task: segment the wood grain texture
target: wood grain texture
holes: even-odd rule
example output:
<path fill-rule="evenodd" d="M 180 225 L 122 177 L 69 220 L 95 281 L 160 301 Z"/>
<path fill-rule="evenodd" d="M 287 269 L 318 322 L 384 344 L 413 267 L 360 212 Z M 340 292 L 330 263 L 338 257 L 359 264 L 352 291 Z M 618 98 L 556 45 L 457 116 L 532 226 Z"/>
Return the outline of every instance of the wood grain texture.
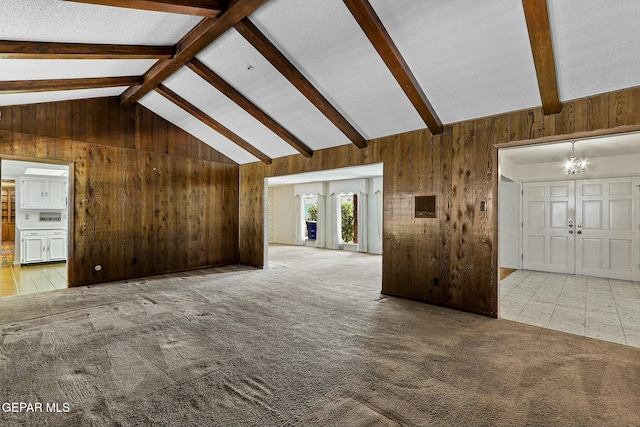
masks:
<path fill-rule="evenodd" d="M 160 60 L 145 73 L 143 84 L 132 86 L 121 95 L 121 100 L 124 105 L 132 105 L 153 89 L 208 46 L 242 19 L 248 16 L 264 4 L 268 0 L 234 0 L 228 8 L 217 18 L 205 18 L 176 44 L 176 53 L 173 58 Z"/>
<path fill-rule="evenodd" d="M 187 112 L 229 140 L 267 164 L 271 163 L 272 159 L 235 133 L 183 98 L 160 83 L 155 89 L 155 91 Z"/>
<path fill-rule="evenodd" d="M 537 77 L 538 83 L 544 114 L 554 114 L 559 112 L 562 108 L 559 98 L 559 94 L 556 75 L 556 70 L 547 5 L 547 0 L 522 0 Z"/>
<path fill-rule="evenodd" d="M 178 1 L 174 0 L 65 0 L 67 1 L 90 4 L 108 6 L 138 9 L 152 11 L 171 13 L 186 14 L 213 18 L 217 17 L 228 6 L 228 1 L 224 0 L 182 0 Z"/>
<path fill-rule="evenodd" d="M 443 134 L 434 136 L 427 129 L 371 140 L 366 150 L 351 145 L 316 151 L 311 159 L 295 156 L 274 159 L 272 164 L 254 163 L 240 166 L 239 258 L 242 263 L 255 266 L 263 266 L 263 246 L 264 178 L 274 176 L 383 162 L 384 166 L 383 179 L 383 230 L 382 293 L 495 317 L 497 313 L 498 254 L 497 222 L 498 144 L 507 145 L 532 144 L 564 139 L 640 130 L 640 90 L 633 88 L 569 102 L 561 113 L 552 116 L 544 115 L 541 108 L 510 113 L 445 126 Z M 438 219 L 414 218 L 412 207 L 414 195 L 438 195 Z M 480 201 L 487 201 L 487 211 L 480 210 Z M 436 276 L 441 284 L 438 288 L 432 285 Z"/>
<path fill-rule="evenodd" d="M 367 145 L 367 141 L 351 124 L 313 85 L 286 57 L 248 18 L 244 18 L 233 27 L 257 50 L 292 84 L 349 139 L 359 148 L 365 148 Z"/>
<path fill-rule="evenodd" d="M 265 126 L 306 157 L 311 157 L 313 153 L 311 149 L 290 132 L 277 122 L 218 75 L 195 57 L 185 65 L 193 71 L 231 100 L 259 121 Z"/>
<path fill-rule="evenodd" d="M 92 144 L 113 145 L 112 141 L 117 141 L 116 145 L 121 145 L 123 140 L 122 133 L 124 132 L 125 147 L 145 151 L 158 151 L 177 156 L 186 156 L 201 152 L 204 160 L 235 164 L 235 162 L 201 141 L 162 119 L 149 110 L 139 105 L 123 108 L 116 97 L 108 97 L 49 103 L 35 104 L 20 106 L 1 106 L 2 116 L 0 123 L 0 129 L 19 134 L 41 136 L 63 139 L 58 137 L 58 130 L 64 134 L 73 136 L 72 140 Z M 174 136 L 170 144 L 160 145 L 158 130 L 162 122 Z M 80 114 L 70 114 L 67 102 L 73 102 L 72 112 L 77 110 Z M 169 138 L 164 133 L 162 138 Z"/>
<path fill-rule="evenodd" d="M 175 54 L 175 48 L 171 46 L 152 46 L 130 45 L 102 44 L 68 43 L 0 40 L 0 59 L 169 59 Z"/>
<path fill-rule="evenodd" d="M 0 158 L 71 164 L 73 171 L 70 184 L 73 197 L 70 228 L 69 281 L 71 286 L 109 281 L 207 266 L 238 263 L 238 165 L 213 149 L 141 106 L 121 107 L 118 97 L 21 106 L 0 107 Z M 209 216 L 203 206 L 228 206 Z M 209 229 L 216 229 L 215 239 L 206 238 Z M 103 266 L 99 272 L 93 268 L 96 264 Z M 200 157 L 189 156 L 184 153 L 198 153 Z"/>
<path fill-rule="evenodd" d="M 344 0 L 344 2 L 386 65 L 429 129 L 434 135 L 442 133 L 443 129 L 442 123 L 399 50 L 368 0 Z"/>
<path fill-rule="evenodd" d="M 142 76 L 129 76 L 127 77 L 111 77 L 89 78 L 65 79 L 35 80 L 26 80 L 0 81 L 0 92 L 22 93 L 33 92 L 73 90 L 126 86 L 142 84 Z"/>

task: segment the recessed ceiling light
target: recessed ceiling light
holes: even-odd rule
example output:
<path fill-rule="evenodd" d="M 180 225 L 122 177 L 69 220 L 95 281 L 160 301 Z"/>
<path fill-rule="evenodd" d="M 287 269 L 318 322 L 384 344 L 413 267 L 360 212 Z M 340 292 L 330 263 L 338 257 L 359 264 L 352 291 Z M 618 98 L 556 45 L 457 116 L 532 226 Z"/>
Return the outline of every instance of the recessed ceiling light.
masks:
<path fill-rule="evenodd" d="M 28 175 L 61 176 L 62 176 L 66 175 L 67 171 L 65 170 L 47 169 L 31 168 L 27 168 L 23 174 Z"/>

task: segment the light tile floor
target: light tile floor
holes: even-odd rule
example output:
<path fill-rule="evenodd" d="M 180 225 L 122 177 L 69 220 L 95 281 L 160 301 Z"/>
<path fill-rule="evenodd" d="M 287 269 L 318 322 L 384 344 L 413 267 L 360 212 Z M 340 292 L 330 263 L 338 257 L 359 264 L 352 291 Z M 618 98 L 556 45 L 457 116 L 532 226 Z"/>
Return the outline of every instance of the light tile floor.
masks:
<path fill-rule="evenodd" d="M 500 282 L 499 291 L 499 317 L 523 323 L 632 346 L 640 347 L 640 282 L 634 282 L 570 275 L 518 270 L 511 274 Z"/>
<path fill-rule="evenodd" d="M 4 297 L 51 291 L 58 289 L 62 289 L 67 287 L 67 265 L 64 263 L 38 264 L 23 266 L 17 265 L 1 267 L 0 278 L 0 297 Z"/>

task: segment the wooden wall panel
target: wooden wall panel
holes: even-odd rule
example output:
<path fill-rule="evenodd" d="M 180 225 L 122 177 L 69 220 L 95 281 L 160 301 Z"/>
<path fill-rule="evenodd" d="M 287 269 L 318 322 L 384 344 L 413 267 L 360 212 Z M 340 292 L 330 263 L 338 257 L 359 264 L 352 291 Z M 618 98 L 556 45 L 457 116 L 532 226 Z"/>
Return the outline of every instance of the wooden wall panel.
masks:
<path fill-rule="evenodd" d="M 263 247 L 264 177 L 275 176 L 384 162 L 382 293 L 414 299 L 491 316 L 497 316 L 497 240 L 497 144 L 511 143 L 515 145 L 640 130 L 640 88 L 625 90 L 564 103 L 561 113 L 545 117 L 540 108 L 509 113 L 445 126 L 444 134 L 433 137 L 427 129 L 371 140 L 367 148 L 361 150 L 351 145 L 316 151 L 310 160 L 299 155 L 275 159 L 272 165 L 254 163 L 240 166 L 239 262 L 255 266 L 263 266 Z M 438 219 L 414 219 L 413 196 L 438 194 Z M 487 202 L 487 211 L 480 211 L 481 201 Z M 440 286 L 432 285 L 437 276 Z"/>
<path fill-rule="evenodd" d="M 432 140 L 432 144 L 440 143 L 440 169 L 434 172 L 440 174 L 442 178 L 440 187 L 434 187 L 433 190 L 441 200 L 438 213 L 439 227 L 436 231 L 438 234 L 439 239 L 433 242 L 432 247 L 439 256 L 440 260 L 439 270 L 435 272 L 431 279 L 438 277 L 440 282 L 439 291 L 433 294 L 431 299 L 426 301 L 447 301 L 452 288 L 451 259 L 451 253 L 453 226 L 452 216 L 453 200 L 453 159 L 452 154 L 453 138 L 452 133 L 448 132 L 439 136 L 439 140 Z"/>
<path fill-rule="evenodd" d="M 206 266 L 238 263 L 238 203 L 239 167 L 228 158 L 141 106 L 122 107 L 116 97 L 33 105 L 0 107 L 0 157 L 36 161 L 54 161 L 73 164 L 74 175 L 72 184 L 74 203 L 70 211 L 72 216 L 69 282 L 72 286 L 103 282 Z M 200 154 L 201 158 L 190 158 L 184 154 Z M 93 268 L 98 263 L 102 268 L 99 272 Z"/>
<path fill-rule="evenodd" d="M 121 106 L 118 97 L 108 97 L 70 101 L 1 107 L 4 116 L 0 123 L 0 130 L 10 131 L 26 135 L 41 136 L 112 146 L 122 148 L 136 148 L 143 151 L 150 151 L 185 157 L 196 157 L 206 160 L 228 163 L 235 162 L 138 104 L 128 107 Z"/>

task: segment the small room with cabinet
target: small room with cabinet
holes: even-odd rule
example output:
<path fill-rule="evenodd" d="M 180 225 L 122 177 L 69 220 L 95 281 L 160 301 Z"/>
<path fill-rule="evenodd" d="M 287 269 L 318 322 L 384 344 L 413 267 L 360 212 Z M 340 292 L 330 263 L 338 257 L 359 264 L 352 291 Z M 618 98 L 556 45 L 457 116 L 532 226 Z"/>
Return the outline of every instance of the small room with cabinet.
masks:
<path fill-rule="evenodd" d="M 2 160 L 0 166 L 2 178 L 2 256 L 1 297 L 48 291 L 67 287 L 68 228 L 69 218 L 68 194 L 69 190 L 69 167 L 64 165 L 8 160 Z"/>

